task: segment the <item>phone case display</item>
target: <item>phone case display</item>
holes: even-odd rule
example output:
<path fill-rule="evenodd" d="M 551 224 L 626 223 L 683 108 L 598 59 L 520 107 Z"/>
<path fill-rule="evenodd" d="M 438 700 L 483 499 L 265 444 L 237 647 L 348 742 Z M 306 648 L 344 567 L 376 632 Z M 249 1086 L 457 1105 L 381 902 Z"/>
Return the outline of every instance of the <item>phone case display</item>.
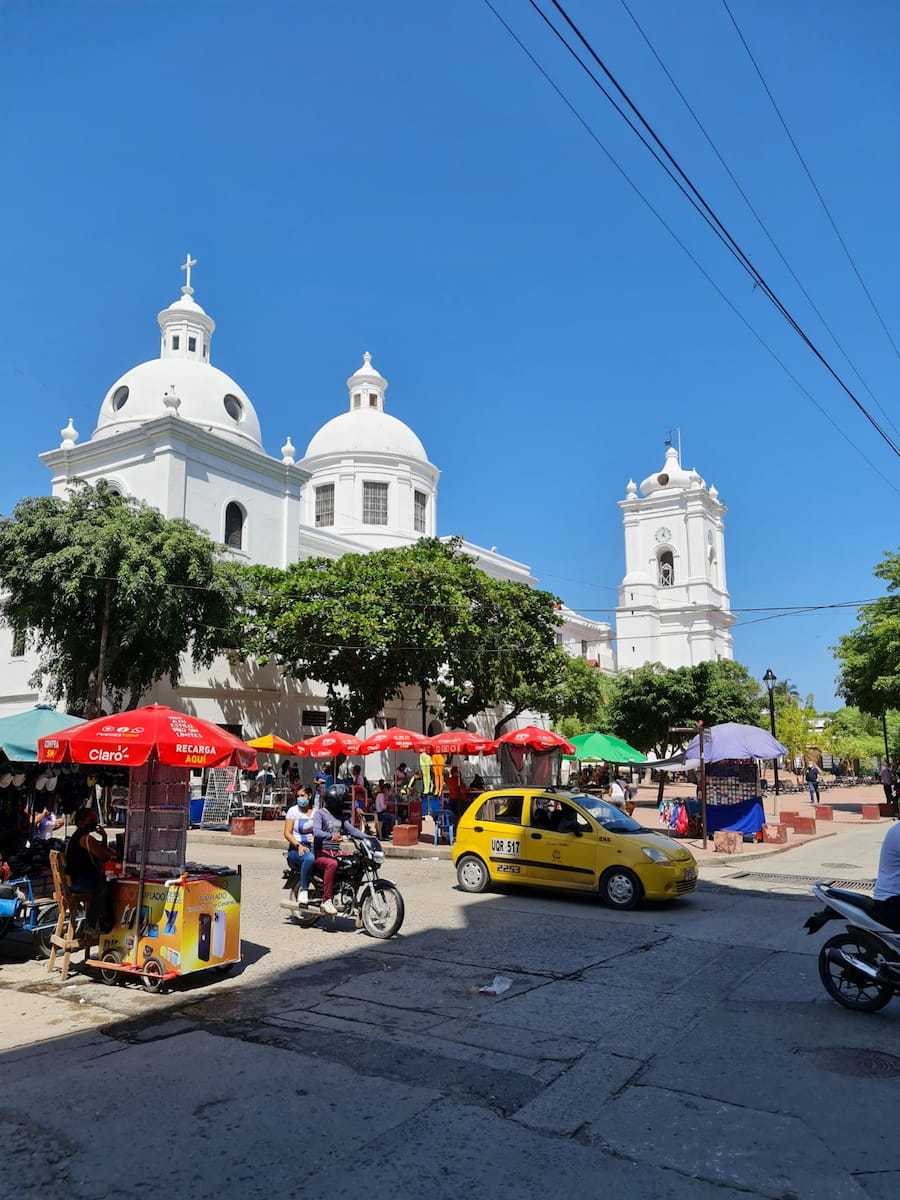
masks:
<path fill-rule="evenodd" d="M 117 952 L 122 961 L 140 967 L 151 957 L 158 959 L 170 970 L 179 975 L 240 960 L 240 919 L 241 875 L 237 872 L 186 875 L 178 879 L 145 881 L 137 937 L 135 931 L 139 880 L 121 878 L 110 883 L 114 899 L 114 923 L 112 931 L 101 938 L 98 960 L 111 951 Z"/>
<path fill-rule="evenodd" d="M 139 873 L 143 850 L 147 853 L 144 862 L 150 874 L 176 874 L 184 870 L 188 828 L 189 770 L 184 768 L 166 766 L 158 762 L 149 762 L 143 766 L 131 768 L 126 824 L 124 874 Z"/>
<path fill-rule="evenodd" d="M 723 760 L 706 765 L 707 791 L 707 803 L 718 805 L 729 805 L 736 804 L 761 795 L 758 783 L 758 768 L 755 760 Z"/>

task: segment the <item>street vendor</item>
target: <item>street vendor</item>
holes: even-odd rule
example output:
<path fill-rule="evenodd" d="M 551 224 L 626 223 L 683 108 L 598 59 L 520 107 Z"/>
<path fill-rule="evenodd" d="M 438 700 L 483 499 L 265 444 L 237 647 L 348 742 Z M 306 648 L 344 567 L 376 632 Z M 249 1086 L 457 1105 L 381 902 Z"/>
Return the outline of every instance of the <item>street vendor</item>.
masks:
<path fill-rule="evenodd" d="M 98 813 L 92 807 L 82 807 L 75 814 L 75 829 L 66 846 L 65 863 L 73 891 L 91 895 L 85 922 L 90 932 L 109 932 L 112 927 L 112 915 L 110 909 L 110 896 L 106 878 L 106 865 L 114 856 L 108 845 L 106 830 L 101 826 Z"/>
<path fill-rule="evenodd" d="M 64 818 L 59 816 L 45 803 L 36 805 L 32 814 L 33 835 L 36 840 L 47 840 L 51 839 L 55 831 L 64 825 Z"/>

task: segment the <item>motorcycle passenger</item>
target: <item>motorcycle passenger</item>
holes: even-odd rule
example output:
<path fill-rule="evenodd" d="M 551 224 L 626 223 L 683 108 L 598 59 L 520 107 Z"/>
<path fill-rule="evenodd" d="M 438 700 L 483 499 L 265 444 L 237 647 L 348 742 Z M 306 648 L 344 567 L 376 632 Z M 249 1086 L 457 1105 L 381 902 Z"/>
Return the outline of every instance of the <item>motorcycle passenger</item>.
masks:
<path fill-rule="evenodd" d="M 896 823 L 888 830 L 881 847 L 877 876 L 873 894 L 875 919 L 895 932 L 900 932 L 900 823 Z"/>
<path fill-rule="evenodd" d="M 308 904 L 308 891 L 315 865 L 312 827 L 313 823 L 312 800 L 309 788 L 301 787 L 298 792 L 296 804 L 288 809 L 284 824 L 284 836 L 290 847 L 287 854 L 287 860 L 290 867 L 300 872 L 300 887 L 297 898 L 299 903 Z"/>
<path fill-rule="evenodd" d="M 349 804 L 349 788 L 339 782 L 325 789 L 323 797 L 323 806 L 316 810 L 313 819 L 313 831 L 315 862 L 323 877 L 322 900 L 322 911 L 333 916 L 337 911 L 331 899 L 338 862 L 337 858 L 342 837 L 345 834 L 360 841 L 366 836 L 354 828 L 351 822 L 344 817 L 345 806 Z"/>

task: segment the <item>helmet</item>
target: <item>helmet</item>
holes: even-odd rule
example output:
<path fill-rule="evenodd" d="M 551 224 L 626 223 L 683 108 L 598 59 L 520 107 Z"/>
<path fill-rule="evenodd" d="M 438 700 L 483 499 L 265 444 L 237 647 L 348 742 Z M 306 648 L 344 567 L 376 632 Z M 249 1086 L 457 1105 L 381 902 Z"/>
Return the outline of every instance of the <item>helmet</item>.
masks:
<path fill-rule="evenodd" d="M 325 789 L 323 796 L 323 804 L 326 810 L 335 818 L 342 819 L 344 814 L 345 808 L 349 803 L 349 788 L 345 785 L 338 782 Z"/>

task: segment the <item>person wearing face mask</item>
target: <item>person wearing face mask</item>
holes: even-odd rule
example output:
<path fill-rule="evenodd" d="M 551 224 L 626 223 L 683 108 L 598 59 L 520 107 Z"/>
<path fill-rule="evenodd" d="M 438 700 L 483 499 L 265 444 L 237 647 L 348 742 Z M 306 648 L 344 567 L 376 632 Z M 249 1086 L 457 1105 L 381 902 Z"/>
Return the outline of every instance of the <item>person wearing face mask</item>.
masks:
<path fill-rule="evenodd" d="M 291 867 L 300 871 L 300 887 L 297 898 L 300 904 L 308 903 L 308 891 L 315 865 L 315 857 L 313 849 L 313 822 L 312 799 L 308 788 L 302 786 L 298 792 L 296 804 L 288 809 L 284 824 L 284 836 L 289 845 L 287 860 Z"/>

